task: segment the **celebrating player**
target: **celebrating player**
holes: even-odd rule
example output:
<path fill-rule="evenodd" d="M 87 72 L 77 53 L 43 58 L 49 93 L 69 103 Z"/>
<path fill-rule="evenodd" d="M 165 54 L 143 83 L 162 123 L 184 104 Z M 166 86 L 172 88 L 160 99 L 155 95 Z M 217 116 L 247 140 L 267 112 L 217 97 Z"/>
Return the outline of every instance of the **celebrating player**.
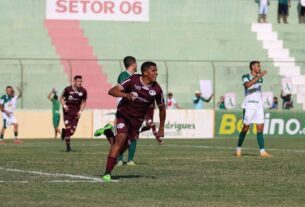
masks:
<path fill-rule="evenodd" d="M 240 133 L 237 147 L 236 152 L 236 156 L 240 157 L 242 155 L 241 151 L 241 147 L 251 124 L 256 124 L 257 134 L 257 139 L 260 151 L 260 157 L 271 157 L 265 150 L 263 133 L 264 129 L 264 115 L 262 95 L 262 87 L 263 79 L 262 77 L 266 75 L 268 71 L 261 71 L 261 66 L 259 61 L 253 61 L 249 63 L 251 72 L 248 74 L 242 76 L 242 80 L 245 90 L 245 97 L 242 106 L 244 110 L 243 119 L 243 127 Z"/>
<path fill-rule="evenodd" d="M 17 89 L 19 93 L 18 96 L 15 96 L 15 93 L 12 86 L 7 86 L 6 89 L 6 94 L 1 97 L 0 102 L 0 110 L 2 111 L 3 125 L 2 130 L 1 128 L 0 143 L 4 145 L 4 135 L 5 131 L 8 126 L 13 125 L 14 127 L 14 136 L 15 138 L 13 143 L 18 144 L 22 143 L 18 138 L 18 124 L 16 119 L 14 115 L 14 110 L 16 109 L 17 99 L 21 98 L 22 94 L 21 90 L 18 86 Z"/>
<path fill-rule="evenodd" d="M 57 138 L 57 134 L 61 134 L 59 127 L 60 119 L 60 102 L 59 102 L 56 90 L 53 88 L 51 92 L 49 93 L 48 98 L 52 103 L 52 117 L 54 130 L 55 134 L 54 138 Z"/>
<path fill-rule="evenodd" d="M 158 73 L 157 66 L 154 62 L 144 62 L 141 67 L 141 71 L 142 75 L 134 75 L 127 79 L 122 83 L 110 89 L 109 94 L 114 97 L 121 97 L 123 98 L 118 105 L 116 115 L 116 127 L 117 133 L 114 139 L 114 143 L 111 145 L 107 161 L 106 170 L 102 180 L 107 181 L 111 181 L 111 173 L 116 163 L 118 155 L 126 150 L 131 142 L 138 137 L 139 130 L 150 107 L 156 102 L 159 108 L 160 126 L 158 132 L 158 137 L 164 137 L 164 126 L 166 114 L 166 111 L 163 94 L 161 87 L 156 81 Z"/>
<path fill-rule="evenodd" d="M 62 139 L 64 139 L 66 143 L 66 148 L 67 152 L 71 151 L 70 141 L 70 137 L 75 133 L 79 119 L 85 107 L 87 98 L 87 93 L 86 89 L 82 87 L 82 76 L 78 75 L 74 77 L 74 81 L 73 85 L 66 87 L 63 92 L 60 98 L 60 101 L 63 107 L 63 111 L 65 128 L 62 129 Z"/>

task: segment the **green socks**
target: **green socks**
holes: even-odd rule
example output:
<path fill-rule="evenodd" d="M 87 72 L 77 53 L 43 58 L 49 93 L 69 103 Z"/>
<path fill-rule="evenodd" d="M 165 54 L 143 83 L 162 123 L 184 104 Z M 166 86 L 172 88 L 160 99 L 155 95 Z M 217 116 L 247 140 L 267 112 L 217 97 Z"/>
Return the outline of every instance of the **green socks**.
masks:
<path fill-rule="evenodd" d="M 132 142 L 131 143 L 128 150 L 129 151 L 128 156 L 128 161 L 133 161 L 136 149 L 137 141 L 136 139 Z"/>
<path fill-rule="evenodd" d="M 129 146 L 128 151 L 128 161 L 133 161 L 136 149 L 137 142 L 136 138 Z M 123 154 L 120 154 L 117 159 L 117 161 L 123 161 Z"/>
<path fill-rule="evenodd" d="M 259 149 L 264 149 L 264 140 L 263 133 L 261 132 L 259 133 L 257 133 L 257 140 L 259 147 Z"/>
<path fill-rule="evenodd" d="M 241 131 L 239 135 L 238 145 L 236 146 L 241 147 L 244 141 L 245 137 L 247 133 L 248 132 L 245 132 Z"/>

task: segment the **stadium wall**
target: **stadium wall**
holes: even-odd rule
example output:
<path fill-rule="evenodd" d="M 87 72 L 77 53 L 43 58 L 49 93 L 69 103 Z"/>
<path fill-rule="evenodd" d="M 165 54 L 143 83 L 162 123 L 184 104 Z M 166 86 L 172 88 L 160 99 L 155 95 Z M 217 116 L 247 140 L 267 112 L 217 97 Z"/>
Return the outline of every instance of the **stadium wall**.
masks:
<path fill-rule="evenodd" d="M 54 138 L 54 131 L 52 121 L 52 114 L 50 110 L 21 110 L 15 112 L 16 118 L 19 124 L 19 138 Z M 85 111 L 82 115 L 76 132 L 73 138 L 92 138 L 92 125 L 93 115 L 92 111 Z M 8 127 L 7 131 L 4 138 L 13 138 L 13 127 Z M 63 122 L 61 118 L 60 128 L 64 127 L 63 126 Z M 0 122 L 1 126 L 3 125 L 2 119 Z"/>
<path fill-rule="evenodd" d="M 165 135 L 166 139 L 174 138 L 187 139 L 196 139 L 223 138 L 236 138 L 242 128 L 242 110 L 168 110 L 165 125 Z M 265 116 L 265 128 L 264 133 L 267 137 L 280 138 L 303 138 L 305 133 L 305 115 L 303 111 L 290 111 L 266 111 Z M 48 110 L 24 110 L 22 111 L 18 110 L 15 115 L 19 124 L 19 134 L 20 138 L 53 138 L 54 134 L 52 122 L 52 113 Z M 115 110 L 86 110 L 83 114 L 80 120 L 76 133 L 72 138 L 93 138 L 93 132 L 97 129 L 109 122 L 114 124 L 115 116 Z M 140 138 L 153 138 L 153 134 L 150 131 L 141 133 Z M 8 127 L 5 138 L 13 138 L 13 127 Z M 251 126 L 247 137 L 256 137 L 255 127 Z M 153 118 L 157 123 L 160 117 L 157 109 Z M 64 126 L 61 119 L 60 128 Z M 0 124 L 3 124 L 1 119 Z"/>

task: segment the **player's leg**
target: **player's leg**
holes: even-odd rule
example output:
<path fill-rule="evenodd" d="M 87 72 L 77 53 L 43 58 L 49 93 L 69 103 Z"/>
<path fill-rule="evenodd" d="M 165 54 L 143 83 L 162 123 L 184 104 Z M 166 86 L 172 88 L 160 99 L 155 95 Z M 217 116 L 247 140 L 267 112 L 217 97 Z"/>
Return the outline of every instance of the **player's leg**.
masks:
<path fill-rule="evenodd" d="M 7 124 L 6 119 L 3 119 L 3 126 L 1 130 L 0 140 L 0 144 L 5 144 L 4 140 L 4 136 L 6 128 L 7 128 Z"/>
<path fill-rule="evenodd" d="M 117 158 L 122 151 L 126 147 L 127 141 L 127 133 L 121 133 L 116 135 L 113 145 L 111 145 L 108 155 L 107 161 L 106 168 L 103 178 L 104 181 L 110 181 L 111 179 L 111 173 L 113 169 L 116 164 L 117 160 Z"/>
<path fill-rule="evenodd" d="M 14 129 L 14 143 L 17 144 L 21 144 L 22 143 L 18 138 L 18 127 L 19 127 L 18 123 L 13 123 Z"/>
<path fill-rule="evenodd" d="M 71 136 L 74 134 L 79 120 L 77 116 L 72 114 L 68 114 L 64 116 L 65 130 L 64 134 L 64 138 L 66 145 L 66 151 L 69 152 L 72 150 L 71 147 Z"/>
<path fill-rule="evenodd" d="M 251 121 L 252 123 L 253 112 L 255 111 L 247 109 L 244 109 L 243 112 L 243 127 L 239 135 L 239 137 L 236 150 L 236 156 L 240 157 L 241 155 L 241 148 L 245 138 L 250 126 Z"/>
<path fill-rule="evenodd" d="M 256 123 L 257 135 L 257 140 L 260 151 L 260 156 L 263 157 L 270 157 L 270 156 L 265 150 L 264 138 L 263 134 L 264 130 L 264 113 L 263 109 L 257 109 L 257 111 L 254 119 Z"/>
<path fill-rule="evenodd" d="M 103 134 L 105 135 L 107 139 L 110 144 L 113 144 L 115 135 L 114 134 L 114 128 L 112 124 L 108 123 L 105 126 L 99 129 L 98 129 L 94 132 L 94 136 L 96 137 L 101 135 Z"/>
<path fill-rule="evenodd" d="M 53 117 L 53 124 L 55 135 L 54 133 L 54 138 L 57 138 L 57 135 L 60 134 L 60 131 L 58 127 L 59 127 L 60 119 L 60 115 L 58 114 L 54 114 Z"/>

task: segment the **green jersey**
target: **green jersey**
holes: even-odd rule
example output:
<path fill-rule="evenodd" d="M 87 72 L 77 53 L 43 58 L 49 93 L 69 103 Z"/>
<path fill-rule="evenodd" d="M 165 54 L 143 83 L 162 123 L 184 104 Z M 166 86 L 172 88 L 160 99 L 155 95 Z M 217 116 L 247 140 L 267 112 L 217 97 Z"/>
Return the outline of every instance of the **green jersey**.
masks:
<path fill-rule="evenodd" d="M 55 98 L 51 99 L 52 105 L 52 113 L 55 114 L 59 114 L 60 112 L 60 103 L 58 99 L 53 99 Z"/>
<path fill-rule="evenodd" d="M 260 78 L 260 79 L 250 87 L 248 88 L 245 87 L 245 97 L 244 101 L 242 105 L 242 108 L 251 108 L 249 109 L 263 108 L 262 90 L 263 78 Z M 251 74 L 247 74 L 242 76 L 242 83 L 245 84 L 245 83 L 250 81 L 255 78 Z"/>
<path fill-rule="evenodd" d="M 12 97 L 7 95 L 3 95 L 0 99 L 0 103 L 4 108 L 6 111 L 12 113 L 16 108 L 17 96 Z"/>
<path fill-rule="evenodd" d="M 131 76 L 133 74 L 131 74 L 126 70 L 122 72 L 121 72 L 118 78 L 117 83 L 120 84 L 125 80 Z"/>

